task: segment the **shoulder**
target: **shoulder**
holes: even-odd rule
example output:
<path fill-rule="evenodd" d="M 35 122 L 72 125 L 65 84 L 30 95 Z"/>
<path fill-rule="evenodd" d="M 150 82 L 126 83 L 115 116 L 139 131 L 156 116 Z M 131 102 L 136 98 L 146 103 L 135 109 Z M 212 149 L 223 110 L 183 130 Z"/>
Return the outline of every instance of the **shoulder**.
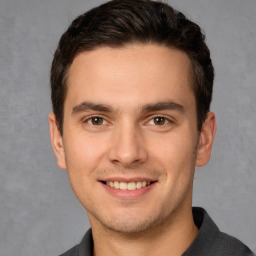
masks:
<path fill-rule="evenodd" d="M 204 209 L 196 207 L 197 208 L 193 208 L 193 213 L 194 221 L 199 230 L 198 235 L 192 244 L 188 249 L 183 255 L 184 256 L 204 255 L 211 256 L 255 256 L 252 252 L 247 246 L 237 239 L 220 231 L 216 224 L 213 221 Z"/>
<path fill-rule="evenodd" d="M 242 256 L 252 256 L 254 255 L 252 251 L 244 244 L 239 240 L 236 238 L 222 232 L 219 232 L 214 244 L 216 255 L 223 255 Z"/>

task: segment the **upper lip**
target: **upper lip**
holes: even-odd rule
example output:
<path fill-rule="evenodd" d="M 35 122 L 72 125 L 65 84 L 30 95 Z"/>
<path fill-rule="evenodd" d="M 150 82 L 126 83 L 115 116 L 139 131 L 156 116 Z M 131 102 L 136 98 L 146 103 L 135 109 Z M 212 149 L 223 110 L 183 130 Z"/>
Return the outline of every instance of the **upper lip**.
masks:
<path fill-rule="evenodd" d="M 157 181 L 157 179 L 146 177 L 129 177 L 131 178 L 123 177 L 107 177 L 109 178 L 99 179 L 99 181 L 109 182 L 112 181 L 126 182 L 127 183 L 131 182 L 146 181 L 153 182 Z"/>

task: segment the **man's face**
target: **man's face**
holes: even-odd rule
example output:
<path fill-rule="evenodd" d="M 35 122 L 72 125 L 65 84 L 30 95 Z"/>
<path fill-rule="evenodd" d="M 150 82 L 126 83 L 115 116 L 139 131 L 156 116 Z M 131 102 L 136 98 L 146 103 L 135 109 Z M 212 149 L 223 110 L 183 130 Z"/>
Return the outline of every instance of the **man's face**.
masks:
<path fill-rule="evenodd" d="M 67 168 L 71 185 L 76 195 L 87 211 L 92 226 L 103 226 L 115 231 L 128 232 L 139 232 L 150 228 L 165 221 L 171 221 L 174 216 L 185 212 L 191 208 L 192 186 L 195 165 L 198 157 L 199 134 L 197 127 L 195 98 L 192 89 L 192 80 L 189 59 L 185 53 L 156 45 L 130 45 L 119 49 L 103 47 L 89 52 L 80 53 L 74 60 L 69 71 L 67 96 L 65 102 L 64 109 L 63 138 L 55 128 L 55 152 L 58 159 L 58 163 L 61 168 Z"/>

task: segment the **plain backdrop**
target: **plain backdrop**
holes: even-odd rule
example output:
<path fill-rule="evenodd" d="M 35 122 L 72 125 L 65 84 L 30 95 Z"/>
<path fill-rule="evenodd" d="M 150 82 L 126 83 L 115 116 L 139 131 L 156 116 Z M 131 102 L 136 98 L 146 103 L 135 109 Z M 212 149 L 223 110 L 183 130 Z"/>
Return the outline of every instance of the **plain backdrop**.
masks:
<path fill-rule="evenodd" d="M 51 147 L 48 131 L 48 114 L 51 110 L 49 83 L 49 72 L 52 59 L 58 40 L 69 24 L 76 16 L 104 1 L 66 0 L 0 0 L 0 255 L 35 256 L 58 255 L 78 243 L 89 226 L 85 210 L 79 204 L 70 187 L 66 171 L 58 169 Z M 255 251 L 256 247 L 256 170 L 256 138 L 255 134 L 256 118 L 256 0 L 169 0 L 174 7 L 182 11 L 201 26 L 206 34 L 216 72 L 212 109 L 216 113 L 218 128 L 211 161 L 207 166 L 196 170 L 194 189 L 194 205 L 204 207 L 222 230 L 240 239 Z"/>

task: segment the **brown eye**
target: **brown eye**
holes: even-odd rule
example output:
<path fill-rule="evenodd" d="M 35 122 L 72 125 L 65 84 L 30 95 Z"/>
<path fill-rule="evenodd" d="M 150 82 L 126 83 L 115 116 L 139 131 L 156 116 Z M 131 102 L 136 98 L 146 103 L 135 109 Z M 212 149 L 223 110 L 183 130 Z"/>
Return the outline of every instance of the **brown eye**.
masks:
<path fill-rule="evenodd" d="M 104 119 L 100 117 L 92 117 L 91 119 L 91 123 L 94 125 L 102 125 L 104 121 Z"/>
<path fill-rule="evenodd" d="M 166 122 L 166 118 L 162 117 L 156 117 L 152 120 L 154 120 L 154 124 L 157 125 L 164 125 Z"/>

